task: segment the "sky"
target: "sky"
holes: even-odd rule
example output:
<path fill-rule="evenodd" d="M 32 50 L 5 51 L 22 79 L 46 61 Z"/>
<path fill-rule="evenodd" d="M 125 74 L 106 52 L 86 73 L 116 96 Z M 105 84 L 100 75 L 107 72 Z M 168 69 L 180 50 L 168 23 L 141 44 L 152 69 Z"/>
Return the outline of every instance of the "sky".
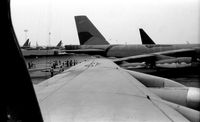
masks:
<path fill-rule="evenodd" d="M 75 44 L 79 44 L 79 42 L 74 17 L 78 15 L 86 15 L 102 34 L 110 44 L 141 44 L 141 41 L 139 33 L 139 28 L 143 28 L 154 41 L 158 44 L 175 44 L 200 43 L 200 0 L 11 0 L 11 14 L 14 28 L 20 45 L 22 45 L 28 37 L 29 38 L 32 46 L 36 46 L 36 41 L 39 45 L 46 46 L 55 46 L 61 39 L 64 45 Z"/>

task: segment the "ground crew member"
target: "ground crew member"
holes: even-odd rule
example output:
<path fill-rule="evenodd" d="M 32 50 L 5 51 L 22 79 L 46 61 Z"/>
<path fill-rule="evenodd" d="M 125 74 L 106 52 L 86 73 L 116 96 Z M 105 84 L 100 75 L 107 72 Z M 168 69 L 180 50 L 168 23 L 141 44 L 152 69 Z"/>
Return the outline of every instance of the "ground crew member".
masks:
<path fill-rule="evenodd" d="M 69 61 L 67 59 L 66 66 L 69 67 Z"/>
<path fill-rule="evenodd" d="M 54 70 L 53 72 L 53 67 L 51 67 L 50 70 L 51 77 L 53 77 L 54 73 L 53 74 Z"/>
<path fill-rule="evenodd" d="M 72 66 L 72 60 L 70 60 L 70 66 Z"/>

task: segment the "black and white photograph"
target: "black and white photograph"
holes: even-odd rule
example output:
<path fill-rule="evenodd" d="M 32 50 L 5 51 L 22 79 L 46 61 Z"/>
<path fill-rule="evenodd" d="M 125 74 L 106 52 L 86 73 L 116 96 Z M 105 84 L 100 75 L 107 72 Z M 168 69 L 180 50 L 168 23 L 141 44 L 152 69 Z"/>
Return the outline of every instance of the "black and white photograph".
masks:
<path fill-rule="evenodd" d="M 4 62 L 2 78 L 6 84 L 5 100 L 6 110 L 5 118 L 7 122 L 118 122 L 200 122 L 200 15 L 200 0 L 2 0 L 1 9 L 1 33 L 2 40 L 6 45 L 2 44 L 3 50 L 1 58 Z"/>

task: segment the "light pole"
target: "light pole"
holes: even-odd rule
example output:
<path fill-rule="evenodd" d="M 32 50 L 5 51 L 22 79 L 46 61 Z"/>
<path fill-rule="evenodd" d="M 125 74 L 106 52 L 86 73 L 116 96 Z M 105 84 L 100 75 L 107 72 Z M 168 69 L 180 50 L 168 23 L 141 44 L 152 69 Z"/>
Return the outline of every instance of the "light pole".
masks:
<path fill-rule="evenodd" d="M 27 36 L 28 30 L 26 29 L 24 30 L 25 34 L 25 42 L 27 40 Z"/>
<path fill-rule="evenodd" d="M 51 39 L 51 32 L 49 32 L 49 48 L 51 45 L 50 43 Z"/>

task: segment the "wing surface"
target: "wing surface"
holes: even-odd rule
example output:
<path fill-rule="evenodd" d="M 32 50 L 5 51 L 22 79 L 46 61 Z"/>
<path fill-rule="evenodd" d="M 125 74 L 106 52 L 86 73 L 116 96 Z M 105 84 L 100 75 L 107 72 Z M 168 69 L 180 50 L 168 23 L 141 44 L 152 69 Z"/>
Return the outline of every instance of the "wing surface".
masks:
<path fill-rule="evenodd" d="M 175 121 L 189 121 L 176 111 L 167 105 L 159 102 L 160 98 L 152 93 L 143 85 L 140 82 L 111 61 L 107 59 L 92 59 L 88 61 L 77 65 L 65 71 L 61 74 L 55 76 L 41 83 L 35 87 L 36 92 L 39 102 L 41 110 L 43 115 L 44 121 L 99 121 L 108 122 L 121 121 L 125 122 L 130 121 L 164 121 L 168 122 Z"/>
<path fill-rule="evenodd" d="M 164 55 L 169 56 L 179 57 L 183 56 L 185 57 L 187 56 L 192 57 L 190 56 L 195 55 L 195 49 L 178 49 L 180 50 L 175 50 L 165 51 L 154 53 L 147 54 L 143 54 L 139 55 L 126 57 L 122 58 L 113 59 L 114 62 L 118 64 L 119 64 L 124 61 L 132 62 L 136 62 L 138 61 L 142 62 L 147 61 L 158 61 L 161 55 L 166 56 Z"/>

